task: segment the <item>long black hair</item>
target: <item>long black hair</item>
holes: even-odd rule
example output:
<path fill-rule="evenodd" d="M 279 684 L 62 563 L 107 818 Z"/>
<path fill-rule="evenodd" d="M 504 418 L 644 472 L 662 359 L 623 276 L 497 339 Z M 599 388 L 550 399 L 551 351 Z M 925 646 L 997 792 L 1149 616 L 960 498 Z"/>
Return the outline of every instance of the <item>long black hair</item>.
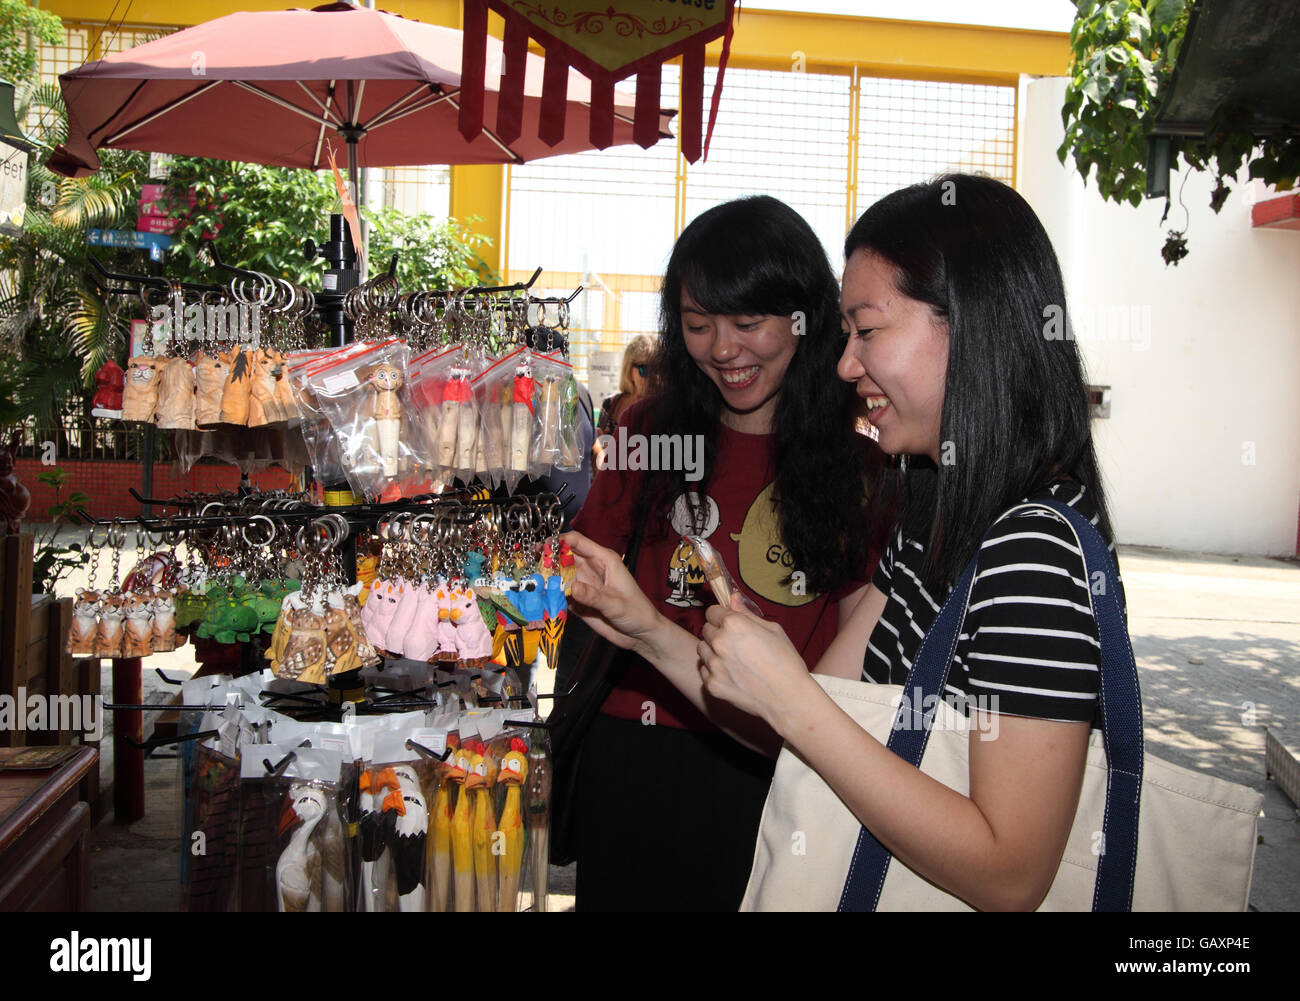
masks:
<path fill-rule="evenodd" d="M 1070 331 L 1063 279 L 1050 239 L 1032 209 L 1014 189 L 990 177 L 950 174 L 894 192 L 869 207 L 849 233 L 845 245 L 846 262 L 859 249 L 876 253 L 895 266 L 895 286 L 902 295 L 928 305 L 948 326 L 948 358 L 941 426 L 941 462 L 913 461 L 904 481 L 900 520 L 905 535 L 928 542 L 925 584 L 933 592 L 946 592 L 975 553 L 988 527 L 1005 509 L 1064 475 L 1078 481 L 1092 494 L 1104 538 L 1113 538 L 1090 430 L 1090 408 L 1081 360 Z"/>
<path fill-rule="evenodd" d="M 718 430 L 723 406 L 719 390 L 688 353 L 682 329 L 681 298 L 683 287 L 706 314 L 796 316 L 797 347 L 784 377 L 773 421 L 776 505 L 781 537 L 812 593 L 832 590 L 864 565 L 870 528 L 882 519 L 868 516 L 867 501 L 884 457 L 854 432 L 855 393 L 835 373 L 845 340 L 838 317 L 839 287 L 819 240 L 805 220 L 785 203 L 768 196 L 754 196 L 720 204 L 699 215 L 681 234 L 668 261 L 661 292 L 659 342 L 652 366 L 646 422 L 651 433 L 705 436 L 704 480 L 689 483 L 679 471 L 649 473 L 646 511 L 663 518 L 681 491 L 704 491 L 714 468 Z"/>

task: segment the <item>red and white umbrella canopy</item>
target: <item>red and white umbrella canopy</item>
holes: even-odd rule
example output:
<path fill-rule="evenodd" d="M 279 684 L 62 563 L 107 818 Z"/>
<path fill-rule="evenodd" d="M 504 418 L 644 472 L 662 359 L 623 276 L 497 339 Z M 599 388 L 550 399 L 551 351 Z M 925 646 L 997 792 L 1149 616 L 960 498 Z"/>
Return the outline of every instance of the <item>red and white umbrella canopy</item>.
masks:
<path fill-rule="evenodd" d="M 69 118 L 69 140 L 50 157 L 51 169 L 78 177 L 99 169 L 98 148 L 132 149 L 315 169 L 328 167 L 328 148 L 345 142 L 354 166 L 512 163 L 589 149 L 590 82 L 577 71 L 569 71 L 567 128 L 553 147 L 537 137 L 543 78 L 543 60 L 530 54 L 526 67 L 522 116 L 517 136 L 498 135 L 487 124 L 469 140 L 458 131 L 462 32 L 384 12 L 337 3 L 315 9 L 233 13 L 63 73 L 60 80 Z M 614 145 L 633 143 L 634 96 L 617 95 Z M 501 71 L 501 42 L 489 38 L 486 75 L 490 88 Z M 496 123 L 497 89 L 486 94 L 484 123 Z M 662 113 L 658 139 L 667 137 L 671 111 Z"/>

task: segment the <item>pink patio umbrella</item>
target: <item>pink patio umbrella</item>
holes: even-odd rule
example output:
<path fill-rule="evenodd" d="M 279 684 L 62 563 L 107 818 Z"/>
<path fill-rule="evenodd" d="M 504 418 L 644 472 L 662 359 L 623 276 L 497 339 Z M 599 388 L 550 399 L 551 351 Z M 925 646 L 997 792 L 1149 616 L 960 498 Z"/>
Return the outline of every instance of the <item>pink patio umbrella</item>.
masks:
<path fill-rule="evenodd" d="M 50 157 L 50 168 L 70 176 L 84 176 L 99 168 L 98 148 L 122 148 L 316 169 L 328 166 L 328 140 L 337 135 L 347 145 L 349 177 L 355 183 L 358 166 L 518 163 L 541 157 L 589 149 L 590 82 L 577 71 L 569 71 L 567 129 L 553 146 L 537 138 L 544 61 L 529 55 L 522 88 L 508 80 L 503 90 L 492 90 L 501 68 L 502 43 L 488 39 L 484 128 L 468 139 L 459 132 L 462 32 L 383 12 L 336 3 L 316 8 L 230 14 L 88 64 L 60 76 L 69 118 L 69 139 Z M 633 143 L 634 96 L 616 92 L 615 145 Z M 492 130 L 499 101 L 507 104 L 506 131 Z M 657 139 L 666 137 L 671 112 L 662 112 Z"/>

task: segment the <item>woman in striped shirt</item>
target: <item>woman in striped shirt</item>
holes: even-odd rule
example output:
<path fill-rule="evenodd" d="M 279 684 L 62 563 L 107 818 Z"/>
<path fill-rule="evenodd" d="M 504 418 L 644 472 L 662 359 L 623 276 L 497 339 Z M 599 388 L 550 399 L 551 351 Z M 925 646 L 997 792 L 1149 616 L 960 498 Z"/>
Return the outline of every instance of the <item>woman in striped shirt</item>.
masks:
<path fill-rule="evenodd" d="M 580 576 L 573 598 L 595 610 L 594 627 L 643 654 L 703 709 L 725 703 L 749 713 L 753 726 L 730 728 L 739 741 L 768 750 L 783 740 L 812 765 L 891 854 L 919 874 L 980 909 L 1034 909 L 1047 893 L 1061 859 L 1078 802 L 1089 735 L 1098 710 L 1100 650 L 1082 555 L 1066 522 L 1054 513 L 1006 513 L 1025 499 L 1052 497 L 1080 509 L 1110 542 L 1111 534 L 1090 432 L 1088 396 L 1075 341 L 1068 334 L 1063 279 L 1048 237 L 1031 209 L 1014 190 L 990 178 L 953 174 L 894 193 L 870 207 L 848 235 L 841 307 L 849 341 L 838 368 L 865 401 L 883 449 L 906 464 L 897 530 L 866 595 L 815 668 L 815 673 L 901 684 L 927 630 L 966 564 L 979 553 L 978 571 L 954 655 L 946 696 L 975 717 L 970 748 L 970 796 L 962 795 L 903 761 L 859 727 L 816 683 L 779 628 L 738 609 L 711 608 L 700 640 L 661 621 L 622 572 L 615 555 L 579 539 Z M 695 671 L 682 668 L 692 647 L 699 656 Z"/>

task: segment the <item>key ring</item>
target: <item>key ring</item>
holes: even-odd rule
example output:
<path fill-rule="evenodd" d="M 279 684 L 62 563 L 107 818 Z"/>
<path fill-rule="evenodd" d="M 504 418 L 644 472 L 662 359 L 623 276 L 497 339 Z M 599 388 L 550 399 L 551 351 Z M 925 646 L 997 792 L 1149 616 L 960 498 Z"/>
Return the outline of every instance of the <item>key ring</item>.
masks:
<path fill-rule="evenodd" d="M 267 515 L 255 514 L 249 520 L 240 530 L 240 534 L 245 544 L 258 548 L 269 546 L 276 537 L 276 529 L 275 524 Z M 266 524 L 266 538 L 259 541 L 249 538 L 249 529 L 261 523 Z"/>

